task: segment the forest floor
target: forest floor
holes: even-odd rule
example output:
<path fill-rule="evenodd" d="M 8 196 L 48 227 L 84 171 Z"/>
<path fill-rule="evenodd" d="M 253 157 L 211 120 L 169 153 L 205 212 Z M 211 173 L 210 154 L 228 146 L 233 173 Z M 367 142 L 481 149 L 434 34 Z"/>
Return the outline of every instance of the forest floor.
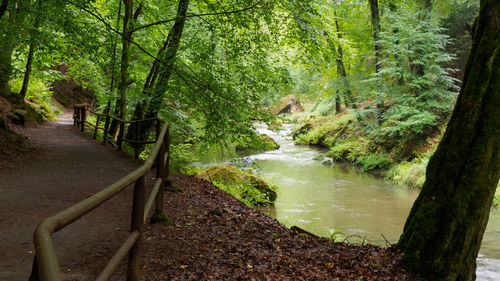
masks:
<path fill-rule="evenodd" d="M 173 181 L 183 192 L 165 192 L 165 209 L 170 221 L 169 225 L 156 224 L 147 226 L 144 234 L 142 266 L 144 280 L 416 280 L 399 268 L 400 254 L 393 249 L 369 245 L 362 246 L 343 243 L 335 243 L 329 239 L 312 237 L 289 230 L 280 223 L 245 205 L 208 182 L 191 176 L 175 175 Z M 72 128 L 70 116 L 66 115 L 57 123 L 48 123 L 39 127 L 24 130 L 33 148 L 32 156 L 12 166 L 0 170 L 0 249 L 0 280 L 28 280 L 34 253 L 32 234 L 38 222 L 45 217 L 52 215 L 90 196 L 138 167 L 142 163 L 129 156 L 102 145 Z M 65 280 L 88 280 L 94 278 L 125 239 L 128 231 L 131 201 L 131 189 L 129 188 L 116 197 L 53 236 L 56 244 L 57 253 Z M 123 280 L 126 268 L 122 264 L 113 280 Z"/>

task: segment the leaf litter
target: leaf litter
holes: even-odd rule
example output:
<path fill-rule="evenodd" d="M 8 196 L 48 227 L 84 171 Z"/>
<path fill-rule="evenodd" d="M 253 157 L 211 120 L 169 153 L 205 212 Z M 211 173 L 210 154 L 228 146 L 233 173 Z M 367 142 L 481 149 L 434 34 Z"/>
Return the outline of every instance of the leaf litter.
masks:
<path fill-rule="evenodd" d="M 191 176 L 177 175 L 173 177 L 174 184 L 181 186 L 185 190 L 181 193 L 165 192 L 165 211 L 171 221 L 169 225 L 156 224 L 147 226 L 144 234 L 142 268 L 143 280 L 418 280 L 400 268 L 401 253 L 395 249 L 369 245 L 357 245 L 339 242 L 335 244 L 331 239 L 314 237 L 297 233 L 287 228 L 277 221 L 247 206 L 208 182 Z"/>

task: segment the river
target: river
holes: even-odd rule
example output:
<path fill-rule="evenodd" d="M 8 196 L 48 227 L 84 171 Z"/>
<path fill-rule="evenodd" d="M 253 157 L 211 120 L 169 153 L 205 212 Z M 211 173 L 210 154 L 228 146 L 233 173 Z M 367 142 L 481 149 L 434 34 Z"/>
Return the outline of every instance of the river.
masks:
<path fill-rule="evenodd" d="M 288 226 L 296 225 L 320 236 L 333 236 L 339 241 L 348 241 L 352 243 L 369 243 L 384 246 L 397 241 L 402 231 L 404 223 L 418 192 L 408 188 L 389 184 L 383 180 L 370 174 L 361 172 L 356 168 L 340 164 L 322 165 L 324 151 L 312 147 L 295 145 L 290 135 L 294 125 L 285 125 L 280 132 L 269 131 L 265 124 L 256 123 L 255 127 L 259 133 L 268 135 L 280 144 L 280 149 L 246 157 L 245 160 L 250 160 L 257 169 L 262 177 L 279 187 L 278 197 L 274 207 L 261 210 Z M 492 210 L 481 248 L 478 260 L 477 280 L 489 281 L 500 280 L 500 210 Z"/>

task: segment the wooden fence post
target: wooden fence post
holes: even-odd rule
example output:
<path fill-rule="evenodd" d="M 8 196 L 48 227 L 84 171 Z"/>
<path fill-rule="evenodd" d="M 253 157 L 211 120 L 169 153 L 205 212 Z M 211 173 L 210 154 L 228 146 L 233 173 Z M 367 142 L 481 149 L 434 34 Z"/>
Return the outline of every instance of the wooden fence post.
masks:
<path fill-rule="evenodd" d="M 164 170 L 164 187 L 165 189 L 169 188 L 172 184 L 172 181 L 170 175 L 170 124 L 168 124 L 164 140 L 164 142 L 166 157 Z"/>
<path fill-rule="evenodd" d="M 78 126 L 77 125 L 77 117 L 78 119 L 77 112 L 77 107 L 74 105 L 73 119 L 74 123 L 74 127 Z"/>
<path fill-rule="evenodd" d="M 140 267 L 142 236 L 144 224 L 143 225 L 145 202 L 145 178 L 143 174 L 136 182 L 134 187 L 133 196 L 133 205 L 131 225 L 130 232 L 139 231 L 140 236 L 132 248 L 130 249 L 128 261 L 127 277 L 127 281 L 140 281 Z"/>
<path fill-rule="evenodd" d="M 82 106 L 80 109 L 81 113 L 81 119 L 80 123 L 81 129 L 80 127 L 81 132 L 84 132 L 85 123 L 86 119 L 86 106 Z"/>
<path fill-rule="evenodd" d="M 117 140 L 117 150 L 120 151 L 121 151 L 123 142 L 124 133 L 125 127 L 125 123 L 123 121 L 119 121 L 120 123 L 119 132 Z"/>
<path fill-rule="evenodd" d="M 156 196 L 155 205 L 155 210 L 154 214 L 151 219 L 152 224 L 153 223 L 161 221 L 164 213 L 163 200 L 163 189 L 165 181 L 165 177 L 164 176 L 165 174 L 164 170 L 165 164 L 164 166 L 165 160 L 165 147 L 163 143 L 162 145 L 156 159 L 156 179 L 160 179 L 162 180 L 161 185 Z"/>
<path fill-rule="evenodd" d="M 38 264 L 36 256 L 36 254 L 33 260 L 32 270 L 29 279 L 29 281 L 40 281 L 38 266 Z"/>
<path fill-rule="evenodd" d="M 107 140 L 107 138 L 110 122 L 110 116 L 108 116 L 110 115 L 106 116 L 105 127 L 104 126 L 103 139 L 103 144 L 106 144 Z"/>
<path fill-rule="evenodd" d="M 141 122 L 137 122 L 135 128 L 135 137 L 134 152 L 134 156 L 137 160 L 139 157 L 139 148 L 140 146 L 138 142 L 139 142 L 139 136 L 140 132 Z M 130 130 L 130 127 L 129 128 Z"/>
<path fill-rule="evenodd" d="M 97 117 L 94 131 L 93 135 L 93 139 L 96 139 L 99 125 L 100 121 L 101 115 L 98 114 Z"/>

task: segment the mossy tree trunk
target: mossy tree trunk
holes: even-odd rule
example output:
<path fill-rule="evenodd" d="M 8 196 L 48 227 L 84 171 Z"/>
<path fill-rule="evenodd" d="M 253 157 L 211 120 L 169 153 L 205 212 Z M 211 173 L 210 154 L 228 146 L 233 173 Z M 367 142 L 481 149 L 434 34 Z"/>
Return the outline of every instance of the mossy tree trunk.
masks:
<path fill-rule="evenodd" d="M 176 19 L 171 29 L 168 34 L 166 41 L 166 46 L 165 51 L 160 51 L 161 54 L 158 66 L 152 73 L 151 90 L 150 89 L 151 101 L 144 115 L 145 118 L 152 118 L 157 116 L 159 111 L 164 103 L 164 95 L 168 87 L 168 82 L 172 73 L 174 65 L 181 39 L 187 14 L 189 4 L 189 0 L 180 0 L 178 6 Z M 145 139 L 153 124 L 152 122 L 141 124 L 141 134 L 140 139 Z M 153 86 L 155 80 L 157 80 L 156 85 Z"/>
<path fill-rule="evenodd" d="M 121 66 L 121 81 L 119 89 L 120 97 L 120 118 L 125 121 L 126 115 L 126 92 L 128 84 L 129 57 L 129 52 L 132 36 L 131 28 L 131 24 L 133 9 L 133 1 L 129 0 L 123 0 L 124 6 L 124 10 L 125 14 L 123 19 L 122 38 L 122 43 Z"/>
<path fill-rule="evenodd" d="M 398 247 L 403 250 L 403 266 L 411 272 L 417 273 L 428 280 L 458 280 L 462 281 L 475 280 L 476 260 L 488 219 L 491 205 L 500 174 L 500 2 L 496 0 L 481 0 L 481 10 L 474 31 L 472 48 L 466 66 L 463 84 L 456 105 L 444 136 L 435 153 L 429 162 L 427 169 L 427 178 L 422 190 L 413 206 L 404 228 L 404 232 L 398 243 Z"/>
<path fill-rule="evenodd" d="M 21 11 L 26 8 L 26 1 L 14 1 L 11 3 L 12 9 L 9 10 L 6 5 L 4 13 L 7 17 L 0 27 L 0 96 L 6 97 L 13 102 L 20 104 L 22 103 L 22 99 L 17 95 L 11 95 L 9 83 L 12 73 L 12 54 L 19 40 L 18 32 L 19 34 L 18 26 L 24 19 L 26 15 L 26 11 Z M 3 7 L 4 2 L 2 2 Z"/>
<path fill-rule="evenodd" d="M 33 28 L 30 35 L 30 42 L 27 61 L 25 69 L 24 77 L 22 87 L 19 94 L 22 97 L 23 101 L 25 97 L 28 90 L 30 75 L 32 68 L 33 59 L 37 43 L 38 38 L 37 38 L 39 26 L 40 26 L 41 15 L 43 7 L 40 0 L 36 6 L 37 8 L 35 14 L 35 19 L 34 23 Z"/>
<path fill-rule="evenodd" d="M 373 33 L 374 43 L 375 60 L 374 62 L 375 72 L 378 73 L 380 68 L 379 63 L 381 55 L 381 47 L 379 42 L 380 38 L 381 27 L 380 22 L 380 15 L 379 11 L 378 0 L 369 0 L 371 13 L 371 20 Z"/>
<path fill-rule="evenodd" d="M 160 48 L 146 79 L 142 92 L 143 97 L 136 105 L 132 118 L 132 120 L 137 120 L 144 119 L 145 112 L 144 112 L 148 105 L 148 100 L 150 99 L 152 90 L 155 84 L 158 77 L 159 71 L 160 57 L 167 47 L 169 41 L 165 41 L 164 45 Z M 128 129 L 126 139 L 135 139 L 136 135 L 137 129 L 136 130 L 137 123 L 131 123 Z M 139 140 L 144 140 L 147 133 L 145 129 L 147 128 L 141 124 Z"/>
<path fill-rule="evenodd" d="M 344 88 L 345 86 L 344 94 L 345 98 L 344 99 L 346 106 L 348 105 L 352 106 L 355 110 L 357 108 L 348 80 L 343 59 L 343 50 L 341 45 L 342 37 L 336 11 L 334 11 L 335 20 L 335 24 L 338 38 L 337 51 L 336 64 L 337 62 L 337 72 L 340 77 L 344 80 Z"/>

